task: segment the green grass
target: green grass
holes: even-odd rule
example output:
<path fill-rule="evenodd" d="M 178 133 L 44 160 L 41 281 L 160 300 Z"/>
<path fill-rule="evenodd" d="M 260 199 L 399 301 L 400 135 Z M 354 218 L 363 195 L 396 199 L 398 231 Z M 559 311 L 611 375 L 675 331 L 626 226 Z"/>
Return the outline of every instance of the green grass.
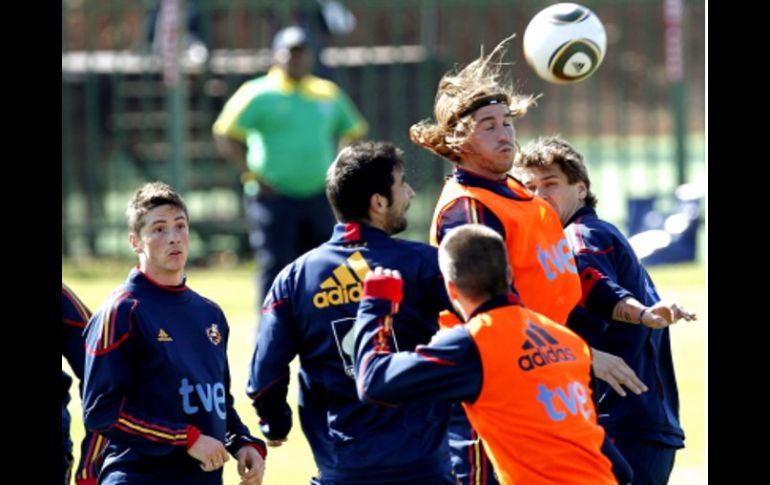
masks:
<path fill-rule="evenodd" d="M 707 434 L 705 417 L 706 349 L 707 323 L 705 289 L 705 273 L 702 265 L 693 264 L 652 268 L 651 272 L 661 294 L 665 298 L 682 304 L 699 315 L 699 320 L 694 323 L 680 322 L 672 328 L 675 362 L 680 391 L 681 419 L 687 435 L 686 448 L 678 454 L 671 485 L 686 485 L 706 482 L 705 454 Z M 231 268 L 191 269 L 188 274 L 188 284 L 197 291 L 219 303 L 227 315 L 231 328 L 229 354 L 236 408 L 244 422 L 257 434 L 257 418 L 244 392 L 250 358 L 254 343 L 256 328 L 255 297 L 253 271 L 251 264 Z M 93 311 L 125 277 L 133 262 L 101 262 L 76 265 L 65 263 L 62 268 L 62 278 Z M 305 484 L 316 469 L 308 446 L 296 420 L 295 425 L 286 444 L 279 448 L 270 448 L 264 484 L 268 485 Z M 77 444 L 83 435 L 79 397 L 75 395 L 70 405 L 73 439 Z M 235 464 L 232 460 L 225 465 L 225 485 L 233 485 L 239 482 Z M 290 402 L 296 411 L 296 360 L 293 365 Z"/>

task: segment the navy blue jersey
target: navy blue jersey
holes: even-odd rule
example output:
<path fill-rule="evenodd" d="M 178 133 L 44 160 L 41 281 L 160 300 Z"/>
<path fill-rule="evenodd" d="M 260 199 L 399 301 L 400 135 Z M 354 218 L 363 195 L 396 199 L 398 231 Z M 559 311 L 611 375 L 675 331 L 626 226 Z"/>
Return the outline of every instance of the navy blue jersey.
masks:
<path fill-rule="evenodd" d="M 646 306 L 651 306 L 661 300 L 648 273 L 642 265 L 625 237 L 615 226 L 598 218 L 594 208 L 583 207 L 575 213 L 565 228 L 569 243 L 574 253 L 583 285 L 583 305 L 591 316 L 608 323 L 572 328 L 595 348 L 621 357 L 631 367 L 650 390 L 638 396 L 630 393 L 625 397 L 618 396 L 606 382 L 597 380 L 597 404 L 599 421 L 611 436 L 636 438 L 676 447 L 683 447 L 684 433 L 679 422 L 679 401 L 671 350 L 669 329 L 652 329 L 643 325 L 613 321 L 611 315 L 615 304 L 627 296 L 632 296 Z"/>
<path fill-rule="evenodd" d="M 255 446 L 264 457 L 265 449 L 261 441 L 250 436 L 233 407 L 226 350 L 229 328 L 222 309 L 184 285 L 173 287 L 159 285 L 134 268 L 125 283 L 112 294 L 90 320 L 85 330 L 86 342 L 84 413 L 86 427 L 109 437 L 99 484 L 124 483 L 160 484 L 177 483 L 222 484 L 222 469 L 204 473 L 197 461 L 187 454 L 187 439 L 192 427 L 224 443 L 232 455 L 245 445 Z"/>
<path fill-rule="evenodd" d="M 84 340 L 82 335 L 83 329 L 91 316 L 91 312 L 69 288 L 62 283 L 61 312 L 61 348 L 62 354 L 67 360 L 70 366 L 80 381 L 79 388 L 82 396 L 82 389 L 85 354 Z M 86 431 L 81 447 L 80 460 L 75 475 L 76 483 L 95 483 L 101 464 L 100 457 L 106 442 L 104 438 L 96 433 Z M 72 443 L 69 435 L 70 417 L 66 407 L 70 399 L 69 390 L 72 379 L 62 370 L 62 451 L 68 455 L 72 450 Z"/>
<path fill-rule="evenodd" d="M 450 307 L 438 265 L 436 248 L 420 243 L 398 240 L 373 227 L 357 224 L 337 224 L 330 241 L 307 253 L 282 270 L 274 282 L 265 301 L 247 390 L 262 421 L 262 432 L 270 439 L 286 438 L 292 424 L 292 415 L 286 400 L 289 381 L 289 363 L 299 354 L 301 367 L 299 373 L 299 407 L 300 421 L 324 480 L 352 483 L 395 483 L 401 481 L 418 481 L 448 475 L 450 466 L 446 433 L 450 406 L 447 402 L 423 402 L 391 407 L 359 402 L 353 374 L 354 340 L 353 328 L 366 273 L 378 266 L 399 270 L 403 277 L 406 296 L 394 325 L 392 346 L 406 350 L 427 342 L 438 329 L 437 318 L 439 311 Z"/>

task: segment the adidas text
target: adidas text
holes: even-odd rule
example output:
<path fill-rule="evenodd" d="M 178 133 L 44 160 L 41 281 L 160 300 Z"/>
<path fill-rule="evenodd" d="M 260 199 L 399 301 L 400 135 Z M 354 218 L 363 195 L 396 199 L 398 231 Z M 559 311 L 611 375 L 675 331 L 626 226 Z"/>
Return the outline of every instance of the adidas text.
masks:
<path fill-rule="evenodd" d="M 567 347 L 538 347 L 534 352 L 521 356 L 518 360 L 518 364 L 521 369 L 525 371 L 529 371 L 537 367 L 542 367 L 553 363 L 575 361 L 576 358 L 571 349 Z"/>
<path fill-rule="evenodd" d="M 318 308 L 325 308 L 331 305 L 335 306 L 355 302 L 355 303 L 360 302 L 363 290 L 363 286 L 360 282 L 354 285 L 346 287 L 338 287 L 325 291 L 321 291 L 315 294 L 313 298 L 314 306 Z"/>

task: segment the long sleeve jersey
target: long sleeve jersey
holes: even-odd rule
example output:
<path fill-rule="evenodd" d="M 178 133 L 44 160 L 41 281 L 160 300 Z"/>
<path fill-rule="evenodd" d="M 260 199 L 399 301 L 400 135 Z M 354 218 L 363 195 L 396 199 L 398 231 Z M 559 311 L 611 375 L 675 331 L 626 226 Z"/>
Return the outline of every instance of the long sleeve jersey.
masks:
<path fill-rule="evenodd" d="M 396 351 L 389 343 L 393 320 L 400 310 L 401 289 L 399 280 L 387 276 L 366 280 L 364 296 L 358 312 L 355 333 L 356 356 L 355 367 L 359 395 L 362 400 L 393 404 L 423 399 L 461 400 L 471 422 L 481 436 L 501 483 L 576 484 L 616 483 L 610 460 L 602 451 L 605 440 L 604 430 L 597 424 L 595 408 L 590 396 L 590 351 L 585 342 L 567 328 L 523 307 L 512 298 L 501 295 L 486 302 L 476 310 L 467 323 L 439 333 L 430 344 L 418 346 L 414 351 Z"/>
<path fill-rule="evenodd" d="M 651 441 L 674 447 L 683 447 L 684 433 L 679 422 L 679 400 L 671 349 L 669 329 L 652 329 L 645 326 L 612 320 L 612 311 L 616 303 L 628 296 L 632 296 L 648 307 L 661 300 L 654 284 L 625 237 L 614 225 L 600 219 L 593 208 L 584 207 L 576 212 L 565 227 L 570 245 L 574 251 L 583 287 L 582 305 L 592 317 L 606 323 L 591 329 L 574 328 L 578 333 L 595 348 L 621 357 L 651 390 L 640 395 L 619 396 L 603 381 L 597 381 L 597 403 L 600 422 L 611 436 L 629 437 Z"/>
<path fill-rule="evenodd" d="M 289 363 L 298 355 L 300 359 L 299 382 L 299 418 L 323 480 L 346 483 L 397 483 L 401 481 L 419 481 L 448 475 L 450 466 L 446 433 L 450 406 L 445 402 L 427 401 L 396 406 L 362 403 L 358 398 L 353 377 L 353 326 L 362 292 L 362 283 L 369 270 L 381 266 L 399 270 L 404 278 L 407 296 L 394 323 L 392 345 L 402 349 L 413 349 L 416 345 L 427 342 L 438 329 L 437 312 L 450 306 L 438 267 L 437 250 L 425 244 L 394 239 L 378 229 L 362 224 L 336 224 L 331 240 L 302 256 L 283 270 L 275 280 L 265 301 L 247 390 L 261 419 L 263 432 L 269 439 L 280 439 L 287 435 L 292 424 L 292 417 L 286 399 L 289 382 Z"/>
<path fill-rule="evenodd" d="M 62 282 L 61 317 L 61 338 L 62 354 L 67 360 L 80 382 L 79 389 L 82 397 L 82 389 L 85 354 L 84 339 L 82 335 L 83 330 L 91 316 L 91 312 L 81 300 Z M 96 433 L 87 430 L 81 444 L 81 450 L 79 463 L 75 475 L 77 485 L 95 484 L 101 464 L 100 457 L 107 440 Z M 69 388 L 72 378 L 62 371 L 62 429 L 63 450 L 69 453 L 73 449 L 69 434 L 70 417 L 66 407 L 70 399 L 69 394 Z"/>
<path fill-rule="evenodd" d="M 251 436 L 234 409 L 230 388 L 230 375 L 226 352 L 229 328 L 223 312 L 216 304 L 183 285 L 172 287 L 160 285 L 135 268 L 125 283 L 114 292 L 93 316 L 85 329 L 86 347 L 84 405 L 85 423 L 88 429 L 101 433 L 109 439 L 99 484 L 123 483 L 162 484 L 175 483 L 222 484 L 222 469 L 205 473 L 187 452 L 188 436 L 200 432 L 223 442 L 232 455 L 243 446 L 254 446 L 264 457 L 265 449 L 263 442 Z"/>

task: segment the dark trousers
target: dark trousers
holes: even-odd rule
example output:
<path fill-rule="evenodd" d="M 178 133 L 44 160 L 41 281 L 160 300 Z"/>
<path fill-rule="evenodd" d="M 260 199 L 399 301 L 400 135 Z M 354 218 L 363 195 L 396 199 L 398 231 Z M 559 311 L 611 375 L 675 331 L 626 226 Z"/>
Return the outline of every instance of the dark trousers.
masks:
<path fill-rule="evenodd" d="M 663 485 L 667 484 L 674 465 L 676 448 L 669 447 L 650 442 L 630 440 L 626 438 L 617 437 L 614 441 L 615 446 L 629 463 L 633 471 L 633 485 Z"/>
<path fill-rule="evenodd" d="M 299 256 L 323 243 L 330 238 L 335 219 L 324 193 L 306 198 L 295 198 L 277 194 L 265 195 L 261 194 L 256 197 L 246 197 L 246 215 L 249 226 L 249 238 L 259 264 L 257 303 L 259 309 L 274 279 L 281 270 Z"/>

